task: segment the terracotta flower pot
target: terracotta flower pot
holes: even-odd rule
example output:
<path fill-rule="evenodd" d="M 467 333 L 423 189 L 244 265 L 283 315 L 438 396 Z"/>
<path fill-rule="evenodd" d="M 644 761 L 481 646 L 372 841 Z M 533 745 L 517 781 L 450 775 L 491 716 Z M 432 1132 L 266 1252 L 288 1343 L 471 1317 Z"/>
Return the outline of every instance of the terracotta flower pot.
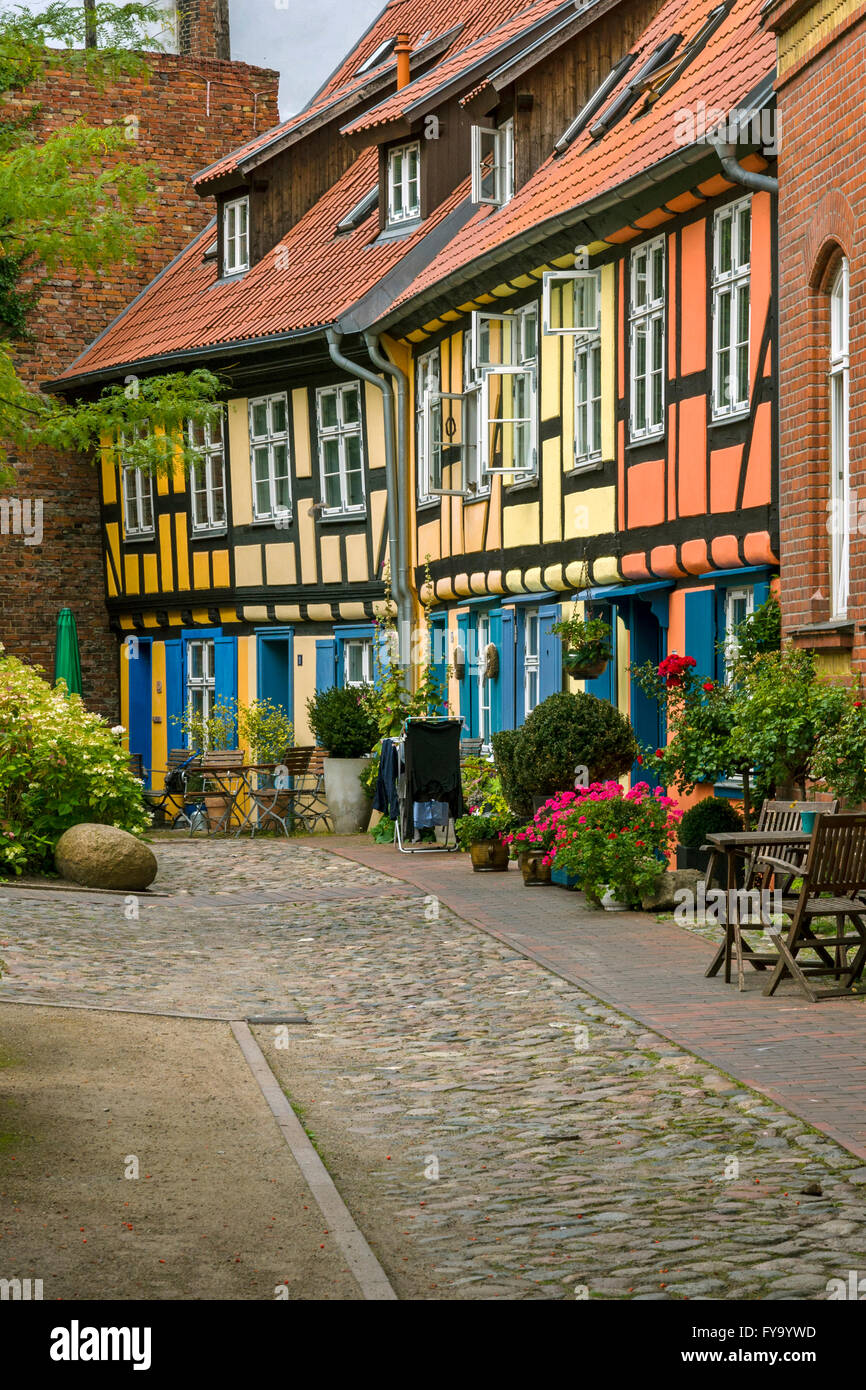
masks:
<path fill-rule="evenodd" d="M 552 883 L 551 866 L 545 864 L 543 854 L 525 850 L 519 857 L 519 862 L 525 885 L 526 887 L 548 885 Z"/>
<path fill-rule="evenodd" d="M 475 843 L 469 848 L 474 872 L 508 872 L 510 856 L 509 847 L 498 840 L 488 840 Z"/>

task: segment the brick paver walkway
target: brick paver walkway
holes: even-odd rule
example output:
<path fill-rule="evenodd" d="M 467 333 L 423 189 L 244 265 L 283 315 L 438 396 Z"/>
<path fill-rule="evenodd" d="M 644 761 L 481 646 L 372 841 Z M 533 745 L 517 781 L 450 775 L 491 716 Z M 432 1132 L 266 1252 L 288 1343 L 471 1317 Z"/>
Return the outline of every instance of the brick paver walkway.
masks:
<path fill-rule="evenodd" d="M 438 898 L 455 913 L 785 1107 L 866 1159 L 866 1001 L 844 999 L 810 1004 L 788 983 L 770 1000 L 762 995 L 763 978 L 749 970 L 746 991 L 703 976 L 715 948 L 695 934 L 642 913 L 612 914 L 587 911 L 583 897 L 554 887 L 525 889 L 513 865 L 509 874 L 474 874 L 465 855 L 401 855 L 392 848 L 357 838 L 328 840 L 328 848 L 359 863 L 397 877 Z"/>

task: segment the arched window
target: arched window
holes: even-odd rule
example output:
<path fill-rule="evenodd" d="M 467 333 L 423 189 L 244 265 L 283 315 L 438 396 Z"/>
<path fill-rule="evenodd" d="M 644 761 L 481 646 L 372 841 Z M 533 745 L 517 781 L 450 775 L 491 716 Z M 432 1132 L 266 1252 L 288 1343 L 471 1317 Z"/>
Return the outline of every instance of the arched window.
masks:
<path fill-rule="evenodd" d="M 850 514 L 849 413 L 849 261 L 843 258 L 834 277 L 830 291 L 830 355 L 829 380 L 830 458 L 831 469 L 830 492 L 831 566 L 831 617 L 843 617 L 847 615 L 849 595 Z"/>

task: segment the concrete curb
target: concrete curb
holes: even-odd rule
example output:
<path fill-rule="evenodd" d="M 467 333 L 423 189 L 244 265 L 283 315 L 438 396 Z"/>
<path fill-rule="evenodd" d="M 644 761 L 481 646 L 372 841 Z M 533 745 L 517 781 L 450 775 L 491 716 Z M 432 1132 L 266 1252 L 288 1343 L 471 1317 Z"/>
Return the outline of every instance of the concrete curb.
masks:
<path fill-rule="evenodd" d="M 352 1217 L 326 1168 L 298 1119 L 247 1024 L 235 1020 L 230 1026 L 240 1048 L 328 1226 L 343 1253 L 365 1299 L 369 1301 L 395 1301 L 398 1297 L 379 1262 Z"/>

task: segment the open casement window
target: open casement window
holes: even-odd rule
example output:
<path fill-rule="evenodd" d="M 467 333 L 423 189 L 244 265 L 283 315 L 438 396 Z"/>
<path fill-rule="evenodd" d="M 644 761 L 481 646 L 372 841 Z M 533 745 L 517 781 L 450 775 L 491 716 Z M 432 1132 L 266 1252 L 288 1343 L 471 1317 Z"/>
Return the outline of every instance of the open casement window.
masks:
<path fill-rule="evenodd" d="M 601 279 L 598 270 L 545 272 L 543 279 L 543 331 L 545 335 L 563 336 L 598 333 L 600 329 L 601 309 Z"/>
<path fill-rule="evenodd" d="M 250 262 L 249 213 L 249 197 L 244 197 L 226 203 L 223 215 L 223 274 L 227 276 L 240 273 L 249 269 Z"/>
<path fill-rule="evenodd" d="M 421 144 L 416 141 L 390 150 L 388 158 L 388 225 L 396 225 L 418 219 L 421 215 L 420 178 Z"/>
<path fill-rule="evenodd" d="M 500 127 L 473 126 L 471 131 L 472 147 L 472 201 L 477 204 L 502 206 L 514 196 L 514 122 L 510 119 Z"/>
<path fill-rule="evenodd" d="M 537 375 L 538 327 L 537 306 L 532 304 L 507 315 L 493 314 L 477 311 L 473 314 L 473 367 L 480 375 L 480 468 L 489 474 L 511 474 L 515 482 L 531 477 L 537 471 Z"/>

